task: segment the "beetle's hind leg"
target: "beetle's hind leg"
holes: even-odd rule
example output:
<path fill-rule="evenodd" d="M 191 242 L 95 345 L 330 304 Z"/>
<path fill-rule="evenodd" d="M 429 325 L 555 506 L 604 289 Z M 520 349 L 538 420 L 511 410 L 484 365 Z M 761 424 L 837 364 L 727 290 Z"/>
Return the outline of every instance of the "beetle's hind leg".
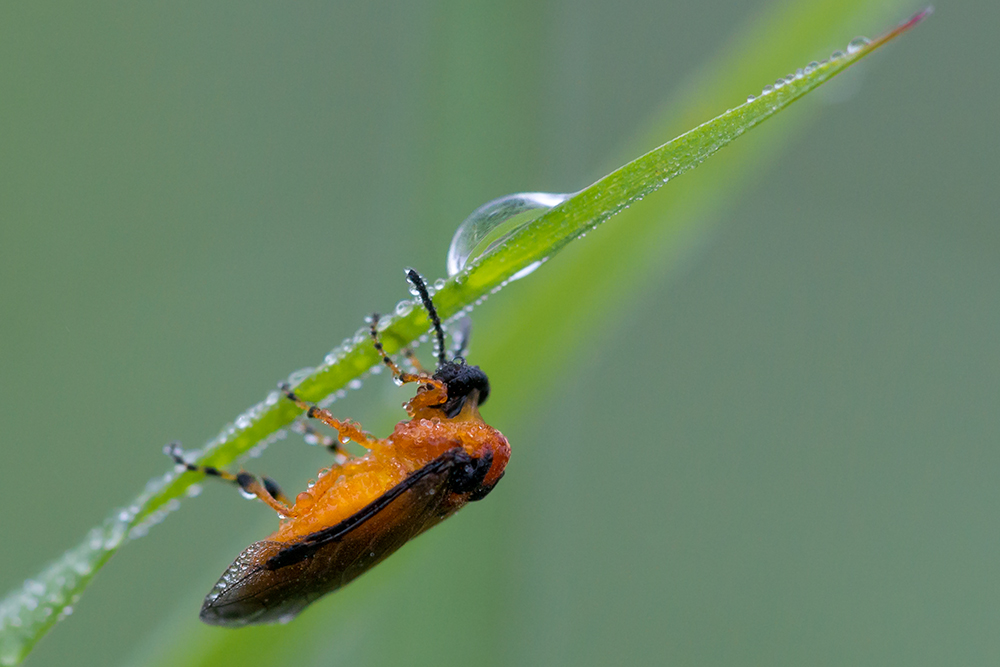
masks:
<path fill-rule="evenodd" d="M 369 450 L 377 440 L 364 431 L 355 423 L 349 420 L 343 421 L 338 420 L 327 410 L 305 401 L 295 394 L 287 383 L 282 383 L 279 388 L 286 396 L 290 400 L 304 410 L 309 418 L 316 418 L 337 431 L 342 442 L 349 440 L 356 442 Z"/>
<path fill-rule="evenodd" d="M 200 472 L 235 484 L 246 494 L 256 497 L 280 514 L 286 517 L 295 515 L 290 502 L 275 481 L 263 475 L 260 480 L 250 473 L 242 470 L 235 474 L 210 466 L 201 466 L 189 463 L 184 458 L 180 443 L 173 442 L 164 447 L 164 453 L 188 471 L 193 472 Z"/>

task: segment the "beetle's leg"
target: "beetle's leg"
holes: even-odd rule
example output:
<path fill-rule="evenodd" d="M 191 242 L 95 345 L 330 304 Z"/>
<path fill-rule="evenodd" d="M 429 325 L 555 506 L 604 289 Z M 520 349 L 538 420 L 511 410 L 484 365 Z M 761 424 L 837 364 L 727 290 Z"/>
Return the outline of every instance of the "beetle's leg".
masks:
<path fill-rule="evenodd" d="M 404 406 L 409 415 L 413 418 L 417 413 L 426 408 L 438 408 L 447 401 L 447 390 L 445 385 L 441 381 L 429 378 L 423 380 L 421 390 L 408 402 Z"/>
<path fill-rule="evenodd" d="M 412 348 L 407 347 L 400 351 L 401 353 L 406 359 L 420 375 L 427 376 L 431 375 L 423 368 L 421 363 L 415 354 Z"/>
<path fill-rule="evenodd" d="M 419 366 L 419 362 L 414 363 L 419 373 L 409 373 L 402 371 L 396 363 L 386 353 L 380 340 L 377 327 L 381 316 L 377 313 L 373 313 L 370 317 L 370 335 L 372 339 L 375 350 L 380 356 L 384 364 L 391 372 L 395 381 L 399 384 L 404 384 L 412 382 L 420 382 L 430 380 L 430 376 Z M 411 363 L 416 359 L 410 355 Z"/>
<path fill-rule="evenodd" d="M 323 446 L 332 454 L 333 454 L 338 465 L 342 465 L 350 457 L 350 453 L 345 450 L 338 439 L 321 433 L 304 421 L 296 421 L 291 428 L 296 431 L 302 434 L 308 443 Z"/>
<path fill-rule="evenodd" d="M 295 514 L 290 506 L 290 502 L 275 481 L 263 475 L 260 482 L 254 475 L 245 471 L 241 471 L 235 475 L 226 471 L 210 466 L 201 466 L 189 463 L 183 457 L 183 452 L 178 442 L 173 442 L 164 447 L 164 453 L 187 470 L 193 472 L 199 472 L 231 482 L 240 487 L 245 493 L 255 496 L 281 515 L 287 517 Z"/>
<path fill-rule="evenodd" d="M 349 420 L 343 421 L 338 420 L 327 410 L 306 402 L 296 395 L 287 383 L 281 383 L 280 389 L 288 399 L 296 403 L 301 409 L 305 410 L 308 418 L 317 418 L 338 432 L 342 441 L 350 440 L 370 449 L 376 440 L 357 425 Z"/>
<path fill-rule="evenodd" d="M 444 383 L 428 375 L 422 370 L 417 374 L 403 372 L 398 366 L 385 352 L 379 338 L 377 327 L 380 316 L 375 312 L 371 317 L 370 334 L 375 348 L 381 357 L 384 364 L 390 369 L 397 384 L 416 382 L 420 383 L 422 389 L 406 406 L 407 411 L 413 416 L 414 412 L 422 408 L 441 405 L 447 400 L 447 392 Z"/>

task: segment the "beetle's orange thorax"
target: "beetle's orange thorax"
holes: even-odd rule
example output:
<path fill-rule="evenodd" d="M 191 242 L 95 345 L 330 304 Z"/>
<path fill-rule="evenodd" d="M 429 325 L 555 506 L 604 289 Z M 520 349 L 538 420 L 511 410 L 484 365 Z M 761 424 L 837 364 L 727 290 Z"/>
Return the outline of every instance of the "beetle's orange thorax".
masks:
<path fill-rule="evenodd" d="M 492 485 L 499 479 L 509 459 L 510 449 L 506 438 L 497 430 L 482 421 L 474 402 L 470 402 L 460 414 L 450 419 L 442 416 L 423 416 L 434 413 L 428 409 L 421 410 L 422 415 L 397 424 L 391 436 L 377 441 L 366 455 L 322 471 L 314 484 L 305 492 L 299 494 L 293 507 L 294 515 L 284 521 L 279 529 L 267 539 L 282 542 L 294 542 L 305 536 L 336 524 L 353 515 L 404 480 L 408 476 L 456 446 L 460 446 L 469 454 L 477 458 L 492 452 L 493 461 L 484 481 L 484 485 Z M 454 509 L 465 503 L 463 499 Z"/>

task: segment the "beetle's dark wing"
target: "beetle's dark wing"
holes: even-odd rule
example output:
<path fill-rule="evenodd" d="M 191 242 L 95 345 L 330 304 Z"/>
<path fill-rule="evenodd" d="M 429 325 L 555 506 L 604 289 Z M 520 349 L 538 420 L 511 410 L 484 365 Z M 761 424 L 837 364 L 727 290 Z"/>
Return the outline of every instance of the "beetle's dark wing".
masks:
<path fill-rule="evenodd" d="M 388 556 L 410 539 L 437 523 L 459 507 L 445 503 L 449 495 L 449 480 L 458 460 L 469 458 L 459 447 L 440 456 L 357 513 L 334 526 L 310 535 L 299 542 L 291 544 L 272 541 L 257 542 L 246 549 L 226 571 L 206 599 L 201 611 L 201 619 L 210 624 L 230 626 L 288 621 L 319 597 L 346 584 Z"/>
<path fill-rule="evenodd" d="M 396 499 L 405 494 L 412 494 L 416 487 L 432 483 L 430 480 L 448 481 L 448 475 L 455 467 L 456 460 L 460 455 L 453 449 L 432 462 L 409 477 L 358 512 L 332 527 L 308 535 L 302 541 L 288 546 L 266 560 L 266 567 L 271 570 L 277 570 L 293 565 L 314 555 L 324 546 L 343 540 L 346 536 L 385 511 Z M 444 494 L 435 489 L 429 492 L 426 497 L 432 499 L 436 494 L 439 501 Z M 455 486 L 453 480 L 449 486 Z"/>

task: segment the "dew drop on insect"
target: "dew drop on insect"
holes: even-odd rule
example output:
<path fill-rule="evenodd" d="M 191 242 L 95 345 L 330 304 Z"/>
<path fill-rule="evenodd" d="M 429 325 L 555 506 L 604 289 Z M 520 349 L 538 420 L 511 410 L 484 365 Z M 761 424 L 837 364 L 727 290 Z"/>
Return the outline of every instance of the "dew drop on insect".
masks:
<path fill-rule="evenodd" d="M 808 65 L 807 64 L 803 70 L 806 75 L 810 74 L 814 71 L 819 67 L 819 63 L 815 61 L 811 61 Z"/>
<path fill-rule="evenodd" d="M 356 378 L 349 381 L 347 385 L 349 389 L 356 390 L 362 388 L 362 381 Z"/>
<path fill-rule="evenodd" d="M 439 291 L 444 288 L 446 282 L 444 278 L 439 278 L 433 283 L 433 288 L 435 292 Z"/>
<path fill-rule="evenodd" d="M 830 60 L 836 60 L 841 58 L 845 55 L 843 51 L 838 50 L 831 54 Z"/>
<path fill-rule="evenodd" d="M 517 193 L 498 198 L 480 206 L 460 224 L 452 240 L 447 257 L 447 271 L 449 276 L 453 276 L 462 271 L 468 264 L 499 245 L 526 224 L 546 211 L 568 199 L 572 194 L 533 192 L 535 193 Z"/>
<path fill-rule="evenodd" d="M 766 95 L 772 93 L 774 89 L 774 87 L 770 85 L 766 85 L 762 90 L 762 95 Z"/>
<path fill-rule="evenodd" d="M 867 37 L 857 37 L 850 42 L 847 47 L 847 54 L 853 54 L 859 51 L 871 42 Z"/>
<path fill-rule="evenodd" d="M 748 95 L 747 99 L 747 103 L 753 102 L 756 98 L 755 96 L 751 94 L 752 95 Z"/>

